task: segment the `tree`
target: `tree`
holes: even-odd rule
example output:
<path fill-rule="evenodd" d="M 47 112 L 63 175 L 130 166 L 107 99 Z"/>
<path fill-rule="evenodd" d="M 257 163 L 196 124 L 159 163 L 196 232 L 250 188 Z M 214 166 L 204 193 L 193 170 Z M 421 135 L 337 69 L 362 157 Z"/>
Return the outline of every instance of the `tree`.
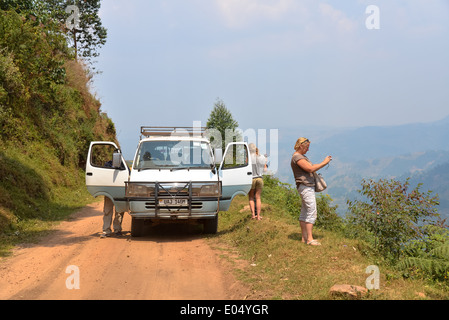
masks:
<path fill-rule="evenodd" d="M 215 129 L 221 134 L 222 148 L 223 150 L 228 142 L 239 140 L 240 134 L 236 130 L 238 126 L 238 121 L 234 120 L 230 111 L 226 107 L 224 103 L 221 99 L 217 99 L 211 112 L 208 120 L 205 126 L 209 129 Z"/>
<path fill-rule="evenodd" d="M 35 7 L 34 6 L 33 2 L 28 0 L 4 0 L 0 1 L 0 9 L 3 10 L 13 9 L 18 11 L 19 12 L 24 10 L 27 11 L 31 10 Z"/>
<path fill-rule="evenodd" d="M 107 33 L 107 29 L 103 27 L 98 13 L 101 6 L 101 0 L 2 0 L 0 3 L 0 9 L 6 10 L 13 9 L 18 12 L 30 14 L 36 20 L 46 25 L 56 22 L 59 24 L 59 28 L 66 34 L 68 42 L 73 46 L 75 54 L 75 59 L 81 57 L 92 64 L 92 59 L 99 56 L 98 49 L 106 43 Z"/>
<path fill-rule="evenodd" d="M 101 6 L 100 0 L 46 0 L 44 3 L 46 10 L 51 16 L 59 21 L 64 28 L 68 35 L 68 39 L 73 45 L 75 52 L 75 58 L 82 57 L 87 61 L 92 62 L 92 58 L 99 56 L 98 49 L 106 43 L 107 33 L 107 29 L 103 27 L 98 13 Z"/>

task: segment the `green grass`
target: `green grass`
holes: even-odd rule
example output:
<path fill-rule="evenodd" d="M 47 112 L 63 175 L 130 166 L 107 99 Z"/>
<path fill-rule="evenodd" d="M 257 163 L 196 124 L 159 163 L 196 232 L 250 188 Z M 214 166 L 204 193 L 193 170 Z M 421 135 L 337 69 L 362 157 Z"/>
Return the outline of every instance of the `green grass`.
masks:
<path fill-rule="evenodd" d="M 265 204 L 262 211 L 263 220 L 259 221 L 251 219 L 251 212 L 244 208 L 247 204 L 247 197 L 238 197 L 233 202 L 229 211 L 220 213 L 218 235 L 209 239 L 212 245 L 221 252 L 221 256 L 233 264 L 238 278 L 251 288 L 251 293 L 246 299 L 322 300 L 332 299 L 328 291 L 334 284 L 347 284 L 365 287 L 365 282 L 368 276 L 365 271 L 369 265 L 378 265 L 380 272 L 380 290 L 371 290 L 364 299 L 396 300 L 409 299 L 449 299 L 447 288 L 418 279 L 404 279 L 400 273 L 384 265 L 379 265 L 377 259 L 371 258 L 364 253 L 363 245 L 354 239 L 348 239 L 339 233 L 314 227 L 314 237 L 321 242 L 322 246 L 308 246 L 301 242 L 301 232 L 298 221 L 292 219 L 291 215 L 278 206 Z"/>
<path fill-rule="evenodd" d="M 64 166 L 60 164 L 56 156 L 49 152 L 45 145 L 36 142 L 18 147 L 10 145 L 0 150 L 0 174 L 3 178 L 0 182 L 0 256 L 7 256 L 11 254 L 11 250 L 16 244 L 34 242 L 49 231 L 54 224 L 60 222 L 76 210 L 93 201 L 92 197 L 85 188 L 83 171 L 77 168 Z"/>
<path fill-rule="evenodd" d="M 92 197 L 81 190 L 71 190 L 65 189 L 64 194 L 77 194 L 66 202 L 61 201 L 51 202 L 38 201 L 34 202 L 37 211 L 45 214 L 31 218 L 23 219 L 16 219 L 4 228 L 0 235 L 0 257 L 5 257 L 11 255 L 13 248 L 19 244 L 34 243 L 50 232 L 54 226 L 62 221 L 77 210 L 94 201 Z"/>

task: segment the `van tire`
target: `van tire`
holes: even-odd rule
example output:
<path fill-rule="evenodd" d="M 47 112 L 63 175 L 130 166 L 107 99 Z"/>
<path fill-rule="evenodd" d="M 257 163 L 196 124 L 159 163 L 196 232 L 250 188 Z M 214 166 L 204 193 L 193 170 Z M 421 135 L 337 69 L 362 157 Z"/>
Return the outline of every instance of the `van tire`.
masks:
<path fill-rule="evenodd" d="M 131 223 L 131 236 L 134 237 L 140 237 L 143 235 L 144 225 L 144 220 L 142 219 L 138 219 L 133 217 Z"/>
<path fill-rule="evenodd" d="M 204 219 L 203 222 L 203 232 L 207 234 L 216 234 L 218 229 L 218 216 L 217 214 L 214 218 L 210 219 Z"/>

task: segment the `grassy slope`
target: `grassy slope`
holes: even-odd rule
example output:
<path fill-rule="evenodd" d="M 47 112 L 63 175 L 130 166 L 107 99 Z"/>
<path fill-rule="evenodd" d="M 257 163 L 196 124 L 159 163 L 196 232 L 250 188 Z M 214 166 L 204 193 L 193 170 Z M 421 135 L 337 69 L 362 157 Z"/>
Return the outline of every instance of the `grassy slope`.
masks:
<path fill-rule="evenodd" d="M 238 197 L 233 202 L 229 211 L 220 213 L 218 236 L 210 238 L 211 244 L 222 252 L 222 256 L 234 264 L 238 277 L 252 288 L 252 293 L 246 299 L 281 299 L 290 300 L 299 299 L 312 300 L 332 299 L 328 290 L 335 284 L 347 284 L 365 287 L 365 282 L 369 274 L 365 274 L 366 267 L 377 263 L 361 252 L 361 247 L 357 240 L 346 239 L 337 232 L 315 228 L 314 236 L 321 242 L 322 246 L 307 246 L 301 242 L 299 223 L 278 206 L 264 204 L 262 215 L 264 219 L 260 221 L 251 220 L 246 197 Z M 378 265 L 380 270 L 380 290 L 371 290 L 366 299 L 449 299 L 447 290 L 430 285 L 423 280 L 403 279 L 401 275 L 385 266 Z"/>
<path fill-rule="evenodd" d="M 19 243 L 34 241 L 47 232 L 53 224 L 62 220 L 74 211 L 92 201 L 92 197 L 87 192 L 84 182 L 84 175 L 81 169 L 64 167 L 59 162 L 48 150 L 44 145 L 37 143 L 30 143 L 24 148 L 5 147 L 1 153 L 0 170 L 3 178 L 0 184 L 0 223 L 1 227 L 0 238 L 0 256 L 9 255 L 13 246 Z"/>
<path fill-rule="evenodd" d="M 11 247 L 18 243 L 31 241 L 49 229 L 53 223 L 60 221 L 73 211 L 92 201 L 92 197 L 87 193 L 84 180 L 84 169 L 89 143 L 93 140 L 116 140 L 114 123 L 100 110 L 101 104 L 90 91 L 89 83 L 92 76 L 86 68 L 71 56 L 65 40 L 59 33 L 14 12 L 15 11 L 0 11 L 0 256 L 9 255 Z"/>

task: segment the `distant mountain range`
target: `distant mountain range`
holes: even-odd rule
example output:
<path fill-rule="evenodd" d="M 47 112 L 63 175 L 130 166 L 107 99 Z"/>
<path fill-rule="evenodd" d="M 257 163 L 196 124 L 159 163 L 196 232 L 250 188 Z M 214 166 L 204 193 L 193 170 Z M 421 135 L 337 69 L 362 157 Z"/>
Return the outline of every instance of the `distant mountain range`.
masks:
<path fill-rule="evenodd" d="M 449 116 L 444 119 L 433 123 L 419 123 L 396 126 L 387 126 L 377 127 L 373 126 L 354 129 L 350 129 L 318 142 L 316 147 L 336 156 L 343 162 L 353 162 L 359 160 L 364 160 L 389 157 L 435 150 L 449 150 Z"/>
<path fill-rule="evenodd" d="M 357 190 L 361 188 L 360 181 L 365 178 L 393 178 L 404 180 L 410 176 L 412 186 L 423 183 L 422 190 L 431 190 L 439 195 L 440 199 L 439 211 L 441 215 L 449 218 L 449 116 L 442 120 L 430 123 L 418 123 L 395 126 L 375 126 L 356 128 L 320 128 L 316 127 L 287 129 L 280 129 L 279 148 L 279 166 L 277 175 L 281 181 L 294 184 L 290 163 L 291 156 L 296 139 L 301 136 L 305 136 L 311 140 L 311 147 L 308 156 L 314 163 L 320 162 L 329 154 L 333 156 L 333 160 L 328 168 L 324 168 L 320 170 L 329 185 L 328 193 L 340 207 L 340 212 L 344 214 L 346 199 L 353 199 L 358 196 Z"/>
<path fill-rule="evenodd" d="M 441 216 L 447 217 L 447 222 L 449 225 L 449 160 L 448 162 L 438 165 L 431 169 L 421 172 L 415 174 L 411 177 L 411 181 L 412 185 L 416 185 L 419 183 L 423 183 L 423 188 L 438 193 L 440 202 L 439 211 Z"/>

